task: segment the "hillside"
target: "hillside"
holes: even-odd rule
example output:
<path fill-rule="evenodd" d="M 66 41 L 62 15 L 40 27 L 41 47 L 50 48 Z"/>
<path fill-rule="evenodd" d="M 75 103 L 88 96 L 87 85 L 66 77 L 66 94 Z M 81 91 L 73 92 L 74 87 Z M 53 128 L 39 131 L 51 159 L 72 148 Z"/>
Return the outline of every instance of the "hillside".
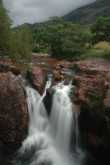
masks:
<path fill-rule="evenodd" d="M 83 23 L 91 23 L 95 21 L 97 17 L 102 16 L 110 16 L 110 0 L 96 0 L 94 3 L 87 5 L 83 7 L 79 8 L 64 16 L 64 19 L 70 21 L 78 22 Z"/>

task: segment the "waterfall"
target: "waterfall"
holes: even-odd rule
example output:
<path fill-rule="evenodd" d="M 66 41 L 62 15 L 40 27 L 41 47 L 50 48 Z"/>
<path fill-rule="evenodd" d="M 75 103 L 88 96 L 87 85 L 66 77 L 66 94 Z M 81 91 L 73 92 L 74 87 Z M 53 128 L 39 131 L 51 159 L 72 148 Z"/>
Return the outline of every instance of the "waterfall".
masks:
<path fill-rule="evenodd" d="M 27 138 L 23 143 L 22 147 L 20 150 L 20 154 L 22 158 L 20 163 L 18 164 L 23 165 L 77 165 L 81 162 L 80 158 L 77 158 L 71 153 L 70 148 L 71 136 L 72 128 L 74 124 L 73 119 L 74 121 L 73 114 L 73 106 L 70 98 L 69 95 L 71 91 L 71 84 L 67 85 L 65 85 L 61 83 L 53 87 L 54 90 L 53 103 L 50 116 L 49 118 L 47 114 L 46 110 L 43 104 L 43 98 L 45 97 L 47 88 L 50 88 L 51 84 L 50 80 L 48 80 L 45 89 L 43 96 L 40 96 L 39 93 L 30 87 L 26 87 L 27 97 L 28 107 L 30 120 L 29 129 L 29 134 Z M 76 138 L 78 135 L 77 126 L 75 126 L 76 131 Z M 76 146 L 77 144 L 77 139 L 76 141 Z M 26 157 L 25 159 L 22 157 Z M 30 157 L 31 154 L 31 159 Z"/>
<path fill-rule="evenodd" d="M 50 76 L 48 80 L 47 80 L 43 95 L 42 98 L 39 93 L 33 89 L 29 87 L 26 88 L 28 98 L 27 96 L 27 100 L 28 106 L 30 121 L 29 127 L 29 134 L 31 135 L 32 133 L 36 133 L 36 131 L 40 130 L 44 131 L 42 129 L 44 128 L 46 124 L 48 119 L 47 118 L 46 110 L 45 109 L 43 103 L 43 98 L 44 98 L 46 94 L 46 91 L 49 87 L 50 89 L 51 83 L 51 79 Z"/>
<path fill-rule="evenodd" d="M 52 83 L 52 75 L 48 75 L 48 79 L 45 86 L 44 92 L 42 97 L 42 101 L 43 99 L 46 95 L 47 88 L 48 89 L 51 87 Z"/>
<path fill-rule="evenodd" d="M 54 87 L 55 91 L 55 93 L 53 99 L 53 104 L 51 114 L 50 120 L 51 122 L 53 132 L 53 136 L 55 139 L 56 146 L 57 144 L 59 148 L 66 152 L 68 152 L 70 147 L 71 134 L 72 122 L 72 105 L 71 101 L 69 97 L 69 94 L 71 90 L 71 85 L 66 86 L 61 83 Z"/>

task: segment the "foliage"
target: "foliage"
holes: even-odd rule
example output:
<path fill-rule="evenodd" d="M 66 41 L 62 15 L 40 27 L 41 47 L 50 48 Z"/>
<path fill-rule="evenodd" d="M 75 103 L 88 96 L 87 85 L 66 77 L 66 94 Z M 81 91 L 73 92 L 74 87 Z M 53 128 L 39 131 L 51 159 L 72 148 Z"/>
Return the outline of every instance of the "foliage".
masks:
<path fill-rule="evenodd" d="M 97 43 L 93 46 L 96 50 L 97 49 L 108 50 L 110 51 L 110 42 L 105 41 L 101 41 Z"/>
<path fill-rule="evenodd" d="M 31 34 L 26 26 L 23 26 L 17 29 L 12 29 L 11 26 L 11 22 L 7 14 L 7 13 L 2 4 L 2 2 L 0 2 L 0 56 L 2 57 L 6 57 L 15 58 L 13 59 L 21 61 L 25 60 L 29 60 L 31 58 L 32 46 L 32 39 Z"/>
<path fill-rule="evenodd" d="M 94 43 L 101 41 L 110 41 L 110 17 L 99 17 L 96 22 L 92 25 L 91 29 L 93 34 L 93 42 L 96 42 Z"/>
<path fill-rule="evenodd" d="M 87 50 L 81 57 L 82 59 L 89 58 L 104 58 L 110 60 L 110 49 L 103 49 L 101 48 L 97 49 L 92 47 L 92 48 Z"/>
<path fill-rule="evenodd" d="M 11 47 L 11 51 L 12 53 L 11 57 L 17 60 L 25 61 L 29 61 L 31 60 L 32 48 L 32 37 L 30 32 L 27 26 L 22 26 L 24 27 L 21 27 L 13 31 L 11 38 L 12 42 Z"/>
<path fill-rule="evenodd" d="M 53 56 L 51 57 L 64 58 L 77 58 L 85 51 L 86 47 L 86 45 L 90 39 L 90 33 L 86 27 L 78 24 L 74 24 L 70 22 L 65 22 L 64 20 L 60 19 L 56 19 L 52 21 L 47 23 L 41 24 L 35 28 L 33 32 L 34 36 L 35 45 L 34 47 L 34 51 L 38 52 L 42 52 L 42 51 L 47 53 L 48 52 Z"/>
<path fill-rule="evenodd" d="M 9 53 L 10 49 L 10 38 L 11 34 L 10 25 L 10 19 L 8 17 L 6 11 L 5 13 L 5 9 L 4 9 L 2 4 L 1 3 L 0 1 L 0 56 L 7 55 Z"/>

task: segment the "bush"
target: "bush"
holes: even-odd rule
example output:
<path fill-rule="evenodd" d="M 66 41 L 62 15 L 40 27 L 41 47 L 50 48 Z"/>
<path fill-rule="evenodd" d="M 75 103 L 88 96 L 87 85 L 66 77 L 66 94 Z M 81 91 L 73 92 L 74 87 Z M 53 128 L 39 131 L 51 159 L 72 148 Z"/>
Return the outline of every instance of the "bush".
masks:
<path fill-rule="evenodd" d="M 86 53 L 81 56 L 82 59 L 89 58 L 99 58 L 110 59 L 110 50 L 106 50 L 96 49 L 91 48 L 93 49 L 89 49 L 89 50 L 85 52 Z"/>

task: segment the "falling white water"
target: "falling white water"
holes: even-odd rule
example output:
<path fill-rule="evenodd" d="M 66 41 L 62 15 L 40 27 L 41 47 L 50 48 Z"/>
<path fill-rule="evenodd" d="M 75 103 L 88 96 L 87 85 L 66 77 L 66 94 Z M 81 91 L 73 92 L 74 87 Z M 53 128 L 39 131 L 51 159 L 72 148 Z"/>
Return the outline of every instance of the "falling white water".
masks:
<path fill-rule="evenodd" d="M 29 114 L 30 120 L 29 131 L 29 135 L 33 134 L 31 133 L 36 133 L 36 131 L 43 131 L 42 129 L 45 127 L 47 122 L 49 122 L 46 120 L 48 120 L 45 108 L 43 104 L 43 98 L 44 98 L 46 94 L 46 90 L 49 88 L 50 88 L 52 80 L 51 82 L 51 78 L 50 77 L 46 83 L 46 84 L 42 98 L 39 93 L 33 89 L 29 87 L 26 88 L 27 94 L 27 99 Z"/>
<path fill-rule="evenodd" d="M 72 157 L 72 153 L 70 151 L 70 147 L 71 133 L 73 117 L 72 107 L 73 107 L 69 96 L 71 89 L 71 85 L 66 86 L 61 83 L 53 87 L 55 91 L 53 98 L 53 106 L 52 106 L 50 118 L 48 118 L 45 108 L 43 104 L 43 98 L 44 98 L 46 94 L 46 90 L 51 87 L 51 83 L 48 81 L 46 85 L 44 93 L 42 97 L 40 96 L 38 92 L 33 89 L 29 87 L 26 87 L 27 94 L 27 98 L 29 113 L 30 121 L 28 138 L 23 142 L 23 145 L 20 151 L 20 154 L 23 155 L 27 152 L 33 148 L 34 148 L 34 152 L 31 159 L 32 160 L 27 163 L 26 161 L 26 165 L 77 165 L 81 162 L 74 157 Z M 19 165 L 25 165 L 25 163 L 24 162 Z"/>
<path fill-rule="evenodd" d="M 51 123 L 52 127 L 51 127 L 53 131 L 53 137 L 55 138 L 55 142 L 58 147 L 63 151 L 65 152 L 69 152 L 71 136 L 72 122 L 72 116 L 73 118 L 72 109 L 72 104 L 70 99 L 69 96 L 71 89 L 71 85 L 66 86 L 61 83 L 54 87 L 55 91 L 55 93 L 53 99 L 53 104 L 51 114 Z"/>
<path fill-rule="evenodd" d="M 47 88 L 48 89 L 51 87 L 52 83 L 52 79 L 51 75 L 48 75 L 48 79 L 46 83 L 45 89 L 43 94 L 42 99 L 43 101 L 43 99 L 46 95 Z"/>
<path fill-rule="evenodd" d="M 36 134 L 37 131 L 43 131 L 43 130 L 45 126 L 48 121 L 46 120 L 48 120 L 46 112 L 44 106 L 42 102 L 42 98 L 38 92 L 33 89 L 29 87 L 26 88 L 28 98 L 27 96 L 27 98 L 28 108 L 30 120 L 29 129 L 29 136 L 33 135 L 31 134 Z"/>

